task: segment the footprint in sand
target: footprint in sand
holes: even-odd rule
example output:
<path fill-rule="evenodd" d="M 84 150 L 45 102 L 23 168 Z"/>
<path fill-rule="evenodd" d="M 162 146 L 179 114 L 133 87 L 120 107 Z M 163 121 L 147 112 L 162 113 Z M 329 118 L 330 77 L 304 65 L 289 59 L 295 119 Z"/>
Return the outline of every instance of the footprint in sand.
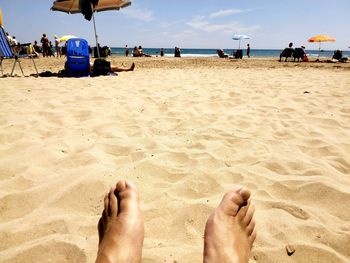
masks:
<path fill-rule="evenodd" d="M 293 216 L 299 219 L 306 220 L 310 218 L 310 216 L 307 212 L 302 209 L 292 205 L 289 205 L 285 203 L 282 202 L 272 203 L 272 208 L 279 209 L 283 210 L 287 212 Z"/>
<path fill-rule="evenodd" d="M 2 259 L 2 263 L 19 262 L 78 262 L 82 263 L 87 262 L 87 257 L 84 251 L 76 245 L 65 242 L 50 240 L 36 245 L 29 248 L 21 249 L 21 247 L 16 247 L 17 253 L 12 257 L 6 259 Z"/>
<path fill-rule="evenodd" d="M 29 227 L 21 231 L 13 231 L 13 229 L 10 231 L 2 231 L 0 234 L 0 251 L 2 251 L 12 247 L 17 247 L 21 244 L 34 240 L 38 239 L 42 239 L 43 237 L 58 234 L 65 234 L 69 233 L 67 224 L 62 220 L 58 220 L 38 225 L 34 225 L 34 227 Z"/>

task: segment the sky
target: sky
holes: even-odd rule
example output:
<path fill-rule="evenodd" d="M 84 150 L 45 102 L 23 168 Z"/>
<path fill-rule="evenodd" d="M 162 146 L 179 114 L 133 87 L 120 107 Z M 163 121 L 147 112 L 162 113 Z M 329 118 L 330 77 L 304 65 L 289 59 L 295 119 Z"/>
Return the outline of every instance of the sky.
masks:
<path fill-rule="evenodd" d="M 145 48 L 171 48 L 177 46 L 184 48 L 230 48 L 237 47 L 237 41 L 231 40 L 234 34 L 248 34 L 252 39 L 244 41 L 244 45 L 249 43 L 252 49 L 281 49 L 287 46 L 289 42 L 293 42 L 295 47 L 303 45 L 308 49 L 318 49 L 318 43 L 308 43 L 306 39 L 318 34 L 330 35 L 336 38 L 336 43 L 322 43 L 322 48 L 332 50 L 338 49 L 350 50 L 350 0 L 295 0 L 291 1 L 283 0 L 178 0 L 174 1 L 162 0 L 134 0 L 130 6 L 118 11 L 101 12 L 96 14 L 96 25 L 100 44 L 116 47 L 141 45 Z M 50 10 L 53 0 L 0 0 L 0 7 L 3 13 L 3 27 L 21 43 L 39 41 L 44 32 L 53 41 L 54 35 L 61 36 L 69 34 L 87 39 L 89 43 L 94 44 L 93 22 L 85 20 L 81 14 L 68 14 Z"/>

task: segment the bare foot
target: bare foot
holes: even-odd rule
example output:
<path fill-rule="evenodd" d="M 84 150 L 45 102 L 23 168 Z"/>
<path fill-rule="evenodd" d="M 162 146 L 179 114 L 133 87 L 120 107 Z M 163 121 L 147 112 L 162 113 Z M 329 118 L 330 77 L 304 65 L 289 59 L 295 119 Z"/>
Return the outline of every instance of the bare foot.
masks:
<path fill-rule="evenodd" d="M 143 241 L 144 239 L 144 226 L 139 207 L 138 193 L 134 185 L 127 180 L 118 182 L 116 186 L 111 188 L 109 193 L 104 197 L 104 210 L 98 224 L 99 238 L 99 245 L 96 263 L 106 262 L 110 263 L 114 262 L 123 263 L 141 262 Z"/>
<path fill-rule="evenodd" d="M 205 232 L 204 257 L 203 262 L 218 262 L 222 263 L 226 262 L 235 263 L 248 263 L 253 243 L 256 237 L 255 225 L 255 221 L 253 217 L 255 209 L 250 200 L 250 192 L 246 189 L 238 186 L 234 186 L 234 189 L 225 194 L 220 204 L 210 216 L 207 221 Z"/>
<path fill-rule="evenodd" d="M 134 71 L 135 66 L 135 62 L 134 64 L 133 62 L 130 68 L 130 71 Z"/>

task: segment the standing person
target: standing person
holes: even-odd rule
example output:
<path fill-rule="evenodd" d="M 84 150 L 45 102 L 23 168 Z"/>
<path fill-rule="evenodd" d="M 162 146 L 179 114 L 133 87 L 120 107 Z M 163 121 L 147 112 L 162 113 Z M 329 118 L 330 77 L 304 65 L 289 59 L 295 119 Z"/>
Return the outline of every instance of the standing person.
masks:
<path fill-rule="evenodd" d="M 15 36 L 12 36 L 12 45 L 17 45 L 18 43 L 18 42 Z"/>
<path fill-rule="evenodd" d="M 67 55 L 67 42 L 66 40 L 65 44 L 61 49 L 61 54 L 65 56 Z"/>
<path fill-rule="evenodd" d="M 54 52 L 55 53 L 54 47 L 51 41 L 49 41 L 49 45 L 48 56 L 51 56 L 49 57 L 54 56 L 55 56 Z"/>
<path fill-rule="evenodd" d="M 125 47 L 125 56 L 128 57 L 129 55 L 129 49 L 127 44 Z"/>
<path fill-rule="evenodd" d="M 133 55 L 134 57 L 138 57 L 139 55 L 138 49 L 136 45 L 133 49 Z"/>
<path fill-rule="evenodd" d="M 175 49 L 174 56 L 177 57 L 181 57 L 181 51 L 179 47 L 175 47 Z"/>
<path fill-rule="evenodd" d="M 247 44 L 247 57 L 250 58 L 250 44 Z"/>
<path fill-rule="evenodd" d="M 164 49 L 162 47 L 160 50 L 160 56 L 163 57 L 164 55 Z"/>
<path fill-rule="evenodd" d="M 12 37 L 10 36 L 8 32 L 6 32 L 6 37 L 10 45 L 14 45 L 12 44 L 13 42 Z"/>
<path fill-rule="evenodd" d="M 49 41 L 45 33 L 44 33 L 41 39 L 42 47 L 43 57 L 44 57 L 48 56 L 49 50 Z"/>
<path fill-rule="evenodd" d="M 143 49 L 141 45 L 138 47 L 138 51 L 141 57 L 143 56 Z"/>
<path fill-rule="evenodd" d="M 61 54 L 60 47 L 59 48 L 60 41 L 56 35 L 54 36 L 55 42 L 55 52 L 58 59 L 59 55 L 61 58 Z"/>

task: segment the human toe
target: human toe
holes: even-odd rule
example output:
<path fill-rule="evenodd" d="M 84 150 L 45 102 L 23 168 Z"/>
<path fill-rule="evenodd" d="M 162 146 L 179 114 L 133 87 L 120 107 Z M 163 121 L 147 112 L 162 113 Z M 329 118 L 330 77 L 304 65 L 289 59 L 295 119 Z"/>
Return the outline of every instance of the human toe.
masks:
<path fill-rule="evenodd" d="M 250 222 L 246 229 L 248 236 L 251 236 L 255 229 L 256 222 L 254 218 L 250 221 Z"/>
<path fill-rule="evenodd" d="M 117 183 L 115 193 L 118 197 L 118 201 L 119 207 L 118 214 L 122 212 L 131 212 L 137 210 L 138 210 L 138 204 L 139 202 L 138 197 L 138 193 L 136 188 L 130 181 L 126 180 L 122 180 Z"/>
<path fill-rule="evenodd" d="M 238 212 L 244 204 L 246 204 L 249 198 L 250 194 L 251 193 L 243 188 L 243 187 L 235 185 L 232 190 L 226 193 L 223 198 L 219 206 L 219 209 L 223 210 L 224 213 L 231 216 L 236 216 Z"/>
<path fill-rule="evenodd" d="M 109 215 L 112 217 L 116 217 L 118 213 L 118 202 L 116 194 L 115 196 L 116 187 L 112 187 L 108 195 L 109 202 L 108 203 L 108 207 Z"/>
<path fill-rule="evenodd" d="M 254 202 L 250 202 L 248 206 L 247 210 L 242 221 L 242 222 L 244 226 L 248 226 L 250 223 L 254 215 L 255 211 L 255 207 L 253 203 Z"/>

